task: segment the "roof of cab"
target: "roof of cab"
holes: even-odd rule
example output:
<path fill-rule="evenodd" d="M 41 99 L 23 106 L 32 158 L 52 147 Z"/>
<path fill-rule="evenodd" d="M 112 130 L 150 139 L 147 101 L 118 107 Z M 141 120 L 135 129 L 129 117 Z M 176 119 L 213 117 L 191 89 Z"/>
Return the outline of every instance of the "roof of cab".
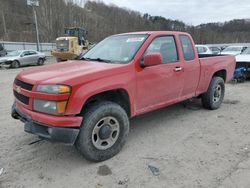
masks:
<path fill-rule="evenodd" d="M 153 34 L 158 35 L 168 35 L 179 34 L 183 34 L 187 35 L 188 33 L 176 31 L 142 31 L 138 32 L 131 32 L 118 34 L 116 35 L 121 35 L 136 34 L 149 34 L 149 35 Z"/>

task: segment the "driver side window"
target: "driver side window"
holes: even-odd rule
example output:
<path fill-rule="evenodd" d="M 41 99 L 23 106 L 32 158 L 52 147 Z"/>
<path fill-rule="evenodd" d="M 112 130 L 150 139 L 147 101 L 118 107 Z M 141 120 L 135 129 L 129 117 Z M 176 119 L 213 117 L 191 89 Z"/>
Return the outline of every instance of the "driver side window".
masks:
<path fill-rule="evenodd" d="M 30 52 L 26 51 L 22 53 L 22 56 L 28 56 L 30 54 L 28 53 Z"/>
<path fill-rule="evenodd" d="M 178 60 L 178 55 L 175 40 L 174 36 L 161 36 L 163 37 L 158 37 L 153 40 L 147 49 L 145 55 L 151 53 L 159 52 L 161 55 L 163 59 L 163 63 L 165 64 L 177 62 Z"/>
<path fill-rule="evenodd" d="M 34 51 L 29 51 L 29 55 L 33 55 L 38 54 Z"/>

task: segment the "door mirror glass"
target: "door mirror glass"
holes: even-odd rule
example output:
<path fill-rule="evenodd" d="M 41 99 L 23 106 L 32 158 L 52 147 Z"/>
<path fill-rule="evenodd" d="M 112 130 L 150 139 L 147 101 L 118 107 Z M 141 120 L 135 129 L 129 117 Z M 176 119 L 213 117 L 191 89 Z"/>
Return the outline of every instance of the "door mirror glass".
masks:
<path fill-rule="evenodd" d="M 150 53 L 145 55 L 144 58 L 143 62 L 142 63 L 142 67 L 147 67 L 154 66 L 158 65 L 163 64 L 163 60 L 162 55 L 158 52 L 153 52 L 155 53 Z"/>

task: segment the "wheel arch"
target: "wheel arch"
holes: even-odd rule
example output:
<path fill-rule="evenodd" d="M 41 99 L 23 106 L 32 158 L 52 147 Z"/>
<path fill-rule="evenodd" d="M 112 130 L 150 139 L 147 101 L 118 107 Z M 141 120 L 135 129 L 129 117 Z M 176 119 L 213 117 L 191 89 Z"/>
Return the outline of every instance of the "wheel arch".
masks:
<path fill-rule="evenodd" d="M 88 108 L 89 106 L 102 101 L 110 101 L 119 104 L 126 112 L 129 118 L 130 116 L 131 118 L 131 104 L 129 95 L 126 89 L 120 88 L 118 89 L 114 89 L 101 92 L 93 95 L 89 97 L 88 98 L 84 103 L 81 109 L 80 115 L 84 114 Z"/>
<path fill-rule="evenodd" d="M 20 61 L 17 59 L 13 59 L 15 60 L 11 60 L 10 62 L 14 62 L 15 61 L 19 63 L 20 66 Z"/>
<path fill-rule="evenodd" d="M 14 59 L 14 60 L 7 61 L 9 62 L 10 66 L 12 66 L 12 63 L 16 61 L 18 64 L 20 68 L 21 64 L 19 60 L 18 59 Z"/>
<path fill-rule="evenodd" d="M 217 77 L 221 77 L 224 81 L 225 83 L 227 79 L 227 71 L 224 69 L 222 69 L 217 71 L 213 74 L 212 78 L 216 76 Z"/>

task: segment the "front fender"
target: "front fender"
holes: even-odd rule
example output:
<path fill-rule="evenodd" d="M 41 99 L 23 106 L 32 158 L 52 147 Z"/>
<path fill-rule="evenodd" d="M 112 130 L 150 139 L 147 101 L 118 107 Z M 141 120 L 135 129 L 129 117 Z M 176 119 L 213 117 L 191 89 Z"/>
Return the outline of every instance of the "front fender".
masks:
<path fill-rule="evenodd" d="M 128 94 L 130 99 L 131 115 L 135 114 L 134 113 L 134 106 L 133 108 L 135 91 L 136 89 L 135 76 L 133 72 L 126 72 L 121 74 L 108 77 L 100 79 L 94 80 L 88 83 L 74 87 L 73 86 L 71 97 L 70 95 L 69 101 L 67 106 L 66 115 L 75 115 L 80 114 L 81 111 L 86 101 L 91 97 L 104 92 L 119 89 L 124 89 Z"/>

